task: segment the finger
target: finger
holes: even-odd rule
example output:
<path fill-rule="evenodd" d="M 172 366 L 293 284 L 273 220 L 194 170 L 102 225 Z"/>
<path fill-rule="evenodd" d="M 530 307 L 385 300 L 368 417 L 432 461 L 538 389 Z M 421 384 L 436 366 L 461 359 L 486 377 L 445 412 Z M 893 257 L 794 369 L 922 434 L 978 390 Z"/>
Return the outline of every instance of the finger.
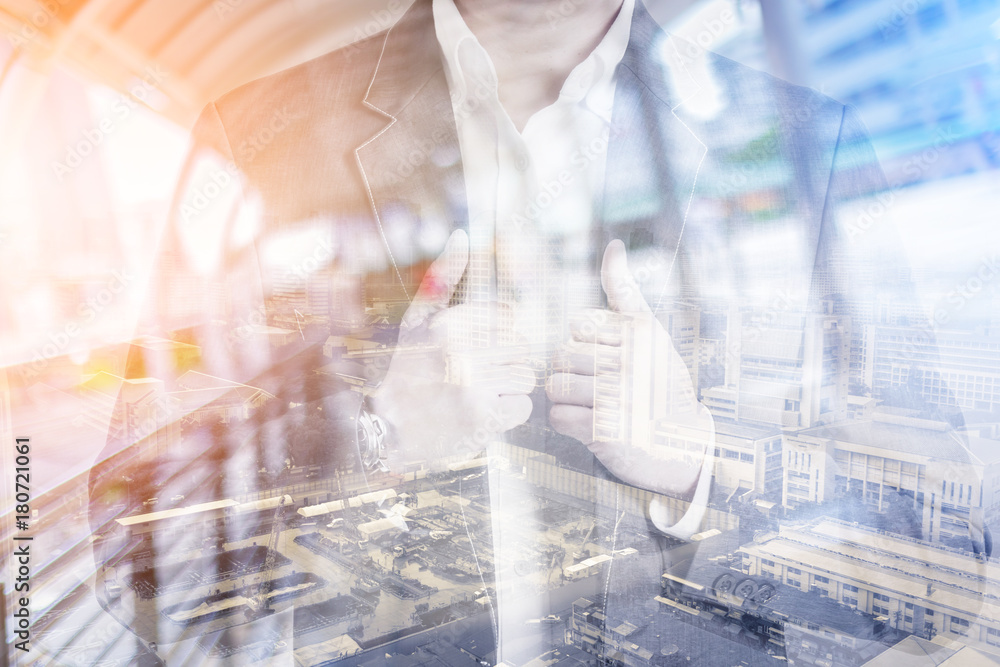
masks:
<path fill-rule="evenodd" d="M 515 330 L 513 310 L 507 304 L 477 299 L 473 299 L 450 307 L 435 319 L 433 326 L 452 332 L 451 340 L 460 348 L 469 348 L 488 356 L 494 353 L 501 356 L 528 350 L 528 339 Z"/>
<path fill-rule="evenodd" d="M 565 373 L 554 373 L 546 380 L 546 393 L 549 399 L 555 403 L 575 405 L 585 407 L 593 407 L 594 403 L 595 380 L 593 376 L 587 376 Z"/>
<path fill-rule="evenodd" d="M 536 384 L 536 375 L 532 367 L 526 362 L 528 359 L 527 348 L 513 350 L 500 348 L 466 349 L 460 352 L 450 352 L 447 356 L 446 376 L 449 383 L 466 386 L 489 387 L 497 388 L 494 393 L 524 393 L 519 390 L 503 391 L 505 387 L 528 385 L 533 389 Z"/>
<path fill-rule="evenodd" d="M 522 365 L 527 363 L 531 356 L 531 348 L 527 345 L 504 345 L 475 351 L 481 355 L 481 359 L 490 364 L 497 365 Z"/>
<path fill-rule="evenodd" d="M 525 395 L 502 395 L 499 399 L 499 412 L 502 419 L 504 430 L 508 430 L 525 423 L 531 415 L 533 409 L 533 405 L 529 396 Z"/>
<path fill-rule="evenodd" d="M 507 386 L 501 387 L 498 391 L 499 394 L 529 394 L 533 392 L 538 385 L 538 375 L 532 366 L 524 364 L 506 366 L 505 368 L 509 369 L 509 380 Z"/>
<path fill-rule="evenodd" d="M 576 439 L 585 444 L 593 443 L 593 409 L 580 406 L 556 404 L 550 409 L 549 416 L 550 426 L 559 433 Z"/>
<path fill-rule="evenodd" d="M 552 371 L 583 375 L 595 375 L 603 373 L 609 373 L 620 372 L 622 348 L 614 346 L 589 343 L 582 343 L 571 340 L 553 355 Z"/>
<path fill-rule="evenodd" d="M 537 376 L 533 368 L 527 365 L 506 365 L 502 366 L 492 366 L 482 369 L 482 377 L 474 380 L 476 386 L 500 395 L 512 395 L 529 394 L 533 392 L 537 385 Z"/>
<path fill-rule="evenodd" d="M 402 321 L 402 327 L 407 328 L 419 326 L 432 314 L 447 307 L 464 272 L 468 263 L 469 251 L 469 240 L 465 231 L 460 229 L 453 232 L 449 238 L 444 250 L 428 269 Z"/>
<path fill-rule="evenodd" d="M 606 248 L 602 263 L 601 276 L 602 286 L 607 296 L 609 305 L 612 310 L 621 313 L 647 313 L 651 312 L 628 268 L 625 245 L 621 240 L 616 239 L 610 242 Z"/>
<path fill-rule="evenodd" d="M 620 346 L 622 342 L 622 329 L 623 319 L 621 315 L 612 311 L 604 309 L 584 309 L 571 316 L 570 323 L 570 333 L 573 340 L 584 343 L 597 343 L 615 346 Z"/>
<path fill-rule="evenodd" d="M 450 351 L 450 356 L 460 360 L 465 365 L 471 368 L 477 368 L 489 365 L 513 365 L 526 363 L 530 358 L 530 347 L 517 345 L 515 346 L 503 346 L 476 348 L 467 347 Z M 451 310 L 447 315 L 443 316 L 439 320 L 451 318 Z"/>

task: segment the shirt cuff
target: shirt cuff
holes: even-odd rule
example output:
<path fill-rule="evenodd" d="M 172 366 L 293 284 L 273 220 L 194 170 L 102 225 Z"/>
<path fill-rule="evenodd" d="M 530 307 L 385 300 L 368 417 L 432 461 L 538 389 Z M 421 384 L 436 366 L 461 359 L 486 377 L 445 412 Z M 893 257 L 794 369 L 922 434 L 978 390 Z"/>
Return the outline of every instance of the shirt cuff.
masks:
<path fill-rule="evenodd" d="M 650 501 L 649 510 L 650 519 L 656 528 L 663 533 L 681 540 L 688 541 L 700 529 L 707 508 L 711 485 L 713 469 L 713 456 L 710 447 L 706 452 L 696 487 L 689 507 L 682 517 L 675 523 L 671 524 L 670 517 L 670 509 L 664 501 L 663 496 L 657 495 Z"/>

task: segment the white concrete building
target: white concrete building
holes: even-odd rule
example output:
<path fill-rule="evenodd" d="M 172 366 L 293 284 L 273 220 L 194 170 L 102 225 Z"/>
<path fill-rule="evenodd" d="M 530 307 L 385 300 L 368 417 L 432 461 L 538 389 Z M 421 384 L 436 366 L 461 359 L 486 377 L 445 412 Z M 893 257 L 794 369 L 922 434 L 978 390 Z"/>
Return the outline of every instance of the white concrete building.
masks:
<path fill-rule="evenodd" d="M 940 636 L 958 639 L 973 646 L 1000 646 L 1000 561 L 977 557 L 950 549 L 822 517 L 806 525 L 785 527 L 738 549 L 744 574 L 768 577 L 804 591 L 809 591 L 865 613 L 885 617 L 890 625 L 904 631 L 927 637 Z"/>
<path fill-rule="evenodd" d="M 783 427 L 808 427 L 846 418 L 850 343 L 848 332 L 849 322 L 832 314 L 741 310 L 733 307 L 728 316 L 724 384 L 702 391 L 702 400 L 717 419 Z"/>
<path fill-rule="evenodd" d="M 873 420 L 861 422 L 845 422 L 784 434 L 784 466 L 783 505 L 791 510 L 807 503 L 823 503 L 854 496 L 876 512 L 886 511 L 890 496 L 910 502 L 919 517 L 924 538 L 933 541 L 981 541 L 983 519 L 1000 505 L 1000 442 L 975 436 L 962 437 L 945 424 L 878 412 Z"/>

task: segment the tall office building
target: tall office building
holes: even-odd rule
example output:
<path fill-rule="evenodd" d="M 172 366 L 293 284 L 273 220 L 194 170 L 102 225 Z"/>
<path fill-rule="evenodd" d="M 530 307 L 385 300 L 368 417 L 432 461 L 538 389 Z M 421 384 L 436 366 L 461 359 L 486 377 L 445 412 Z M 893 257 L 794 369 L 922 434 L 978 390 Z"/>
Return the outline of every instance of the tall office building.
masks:
<path fill-rule="evenodd" d="M 725 384 L 703 391 L 703 402 L 719 420 L 785 427 L 808 427 L 845 418 L 847 409 L 848 366 L 850 345 L 846 318 L 827 313 L 777 312 L 757 312 L 733 306 L 729 312 L 726 337 Z"/>
<path fill-rule="evenodd" d="M 866 349 L 863 359 L 863 382 L 873 390 L 875 397 L 902 387 L 909 387 L 928 403 L 939 406 L 952 406 L 967 410 L 993 411 L 1000 408 L 1000 335 L 991 335 L 986 331 L 938 331 L 933 337 L 925 327 L 871 326 L 865 328 Z"/>
<path fill-rule="evenodd" d="M 971 540 L 982 544 L 982 522 L 1000 511 L 1000 449 L 996 440 L 970 435 L 965 438 L 952 432 L 946 424 L 889 413 L 878 413 L 873 420 L 828 425 L 784 434 L 784 507 L 793 509 L 803 505 L 833 502 L 852 498 L 874 512 L 896 511 L 912 520 L 911 530 L 927 541 L 969 545 Z M 899 525 L 899 532 L 907 532 L 908 527 Z"/>
<path fill-rule="evenodd" d="M 890 292 L 871 294 L 859 299 L 841 301 L 834 304 L 834 314 L 844 315 L 850 318 L 849 380 L 852 385 L 865 385 L 870 391 L 871 385 L 865 375 L 865 369 L 871 361 L 868 356 L 870 337 L 873 331 L 872 325 L 905 326 L 926 326 L 930 319 L 929 309 L 911 299 L 899 298 Z"/>
<path fill-rule="evenodd" d="M 698 368 L 699 313 L 695 310 L 677 309 L 659 313 L 656 317 L 666 336 L 642 319 L 609 314 L 607 321 L 596 325 L 599 339 L 620 340 L 619 346 L 602 345 L 597 347 L 595 375 L 596 383 L 594 407 L 596 440 L 650 443 L 658 421 L 674 415 L 689 413 L 694 407 Z"/>

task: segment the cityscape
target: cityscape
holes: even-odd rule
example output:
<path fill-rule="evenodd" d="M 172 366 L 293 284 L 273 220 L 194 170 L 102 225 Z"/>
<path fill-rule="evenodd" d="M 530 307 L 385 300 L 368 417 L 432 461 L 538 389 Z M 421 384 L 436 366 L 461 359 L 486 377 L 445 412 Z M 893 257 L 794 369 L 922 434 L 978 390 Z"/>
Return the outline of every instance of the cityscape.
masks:
<path fill-rule="evenodd" d="M 45 611 L 34 622 L 36 653 L 50 664 L 225 664 L 293 660 L 295 664 L 398 664 L 496 664 L 491 608 L 501 595 L 525 605 L 519 626 L 507 633 L 505 664 L 678 664 L 707 650 L 728 652 L 733 664 L 881 665 L 918 648 L 943 660 L 1000 659 L 1000 617 L 992 610 L 997 582 L 992 533 L 1000 508 L 1000 320 L 981 321 L 971 330 L 941 330 L 932 338 L 918 313 L 875 297 L 858 312 L 841 313 L 832 301 L 824 313 L 769 312 L 751 306 L 671 310 L 661 315 L 714 417 L 714 435 L 664 419 L 653 426 L 649 438 L 697 450 L 713 441 L 711 500 L 692 542 L 654 536 L 642 521 L 655 494 L 580 471 L 557 457 L 499 440 L 481 457 L 411 463 L 405 470 L 369 471 L 331 444 L 337 426 L 311 414 L 323 401 L 290 400 L 283 386 L 256 387 L 202 373 L 199 346 L 150 335 L 90 356 L 98 371 L 77 367 L 83 380 L 67 393 L 35 382 L 29 395 L 75 401 L 85 415 L 73 428 L 86 430 L 110 414 L 109 437 L 136 444 L 96 465 L 98 482 L 75 479 L 41 498 L 35 532 L 59 554 L 43 568 Z M 387 304 L 369 307 L 367 333 L 322 336 L 331 323 L 312 327 L 316 388 L 345 368 L 382 364 L 395 348 L 378 342 Z M 609 572 L 662 550 L 671 557 L 645 585 L 648 596 L 619 619 L 606 616 L 601 583 Z M 492 549 L 489 488 L 518 484 L 518 505 L 501 508 L 519 532 L 499 563 Z M 301 334 L 274 318 L 243 334 L 277 351 L 296 347 Z M 288 299 L 316 298 L 314 286 L 332 284 L 321 272 L 274 296 L 273 313 Z M 277 421 L 288 450 L 275 457 L 260 434 Z M 97 638 L 89 629 L 102 614 L 118 622 L 115 636 Z M 147 376 L 151 359 L 173 362 L 173 381 Z M 675 520 L 689 509 L 686 501 L 661 496 L 658 501 Z M 807 380 L 810 367 L 830 374 L 824 381 Z M 84 573 L 92 550 L 97 567 L 92 577 Z M 632 517 L 619 527 L 616 513 Z"/>
<path fill-rule="evenodd" d="M 887 183 L 875 200 L 847 201 L 837 217 L 859 257 L 838 257 L 828 285 L 785 282 L 802 210 L 793 158 L 778 149 L 787 129 L 761 111 L 760 133 L 709 154 L 691 188 L 689 240 L 712 250 L 684 281 L 640 233 L 629 241 L 629 258 L 669 345 L 668 374 L 624 363 L 629 350 L 651 345 L 616 318 L 599 333 L 622 344 L 596 361 L 611 379 L 593 392 L 597 441 L 632 440 L 704 466 L 708 494 L 693 501 L 645 490 L 597 469 L 541 416 L 502 434 L 487 424 L 455 450 L 372 467 L 353 416 L 393 361 L 427 351 L 398 341 L 401 321 L 447 227 L 442 213 L 388 207 L 401 235 L 384 238 L 353 213 L 332 221 L 309 211 L 215 273 L 193 270 L 217 220 L 235 221 L 231 164 L 191 168 L 189 130 L 201 107 L 233 88 L 387 29 L 409 3 L 214 1 L 186 14 L 147 2 L 0 2 L 0 171 L 0 434 L 9 444 L 31 439 L 31 510 L 23 523 L 9 502 L 0 525 L 3 543 L 31 535 L 31 605 L 21 601 L 10 547 L 0 585 L 7 665 L 211 665 L 527 667 L 679 665 L 956 666 L 1000 664 L 1000 335 L 1000 260 L 994 252 L 1000 157 L 1000 6 L 993 0 L 711 0 L 644 3 L 664 28 L 720 55 L 852 105 L 869 132 Z M 601 303 L 603 286 L 591 269 L 561 272 L 562 242 L 532 236 L 515 267 L 548 296 L 524 307 L 518 328 L 531 334 L 532 400 L 540 406 L 572 311 Z M 461 298 L 493 293 L 520 302 L 524 285 L 505 281 L 482 252 L 472 255 Z M 453 381 L 491 353 L 490 312 L 472 310 L 458 344 L 473 351 L 448 369 Z M 295 116 L 283 107 L 242 151 L 269 160 Z M 731 123 L 699 100 L 691 126 L 708 138 Z M 17 650 L 17 607 L 30 608 L 30 651 Z M 723 244 L 729 219 L 754 222 L 753 232 Z M 658 407 L 648 420 L 626 411 L 641 398 Z M 619 185 L 640 190 L 644 173 L 625 170 Z M 697 527 L 679 538 L 659 528 L 696 520 Z M 706 422 L 682 418 L 695 405 L 711 415 Z M 272 50 L 260 47 L 275 32 L 285 35 Z M 381 259 L 390 245 L 403 269 Z M 877 236 L 895 225 L 899 238 Z"/>

